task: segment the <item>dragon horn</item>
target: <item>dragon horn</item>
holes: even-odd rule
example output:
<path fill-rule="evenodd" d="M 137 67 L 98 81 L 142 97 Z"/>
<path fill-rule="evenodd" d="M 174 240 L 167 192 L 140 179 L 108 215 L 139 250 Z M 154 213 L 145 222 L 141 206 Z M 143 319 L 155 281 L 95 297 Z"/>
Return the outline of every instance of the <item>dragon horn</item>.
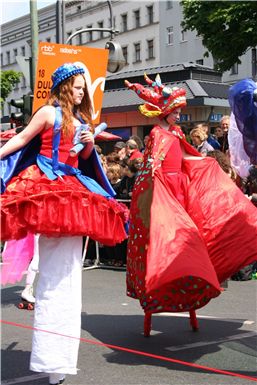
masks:
<path fill-rule="evenodd" d="M 146 82 L 151 86 L 153 87 L 155 92 L 159 94 L 161 94 L 164 87 L 161 82 L 161 79 L 159 74 L 156 76 L 155 81 L 153 81 L 145 74 L 147 73 L 144 73 L 144 77 Z"/>
<path fill-rule="evenodd" d="M 165 87 L 163 85 L 159 74 L 157 74 L 155 78 L 155 82 L 159 88 L 163 89 Z"/>
<path fill-rule="evenodd" d="M 126 87 L 131 88 L 132 84 L 127 80 L 124 81 Z"/>
<path fill-rule="evenodd" d="M 149 83 L 150 87 L 151 85 L 152 87 L 154 82 L 148 77 L 146 73 L 144 73 L 144 78 L 148 85 Z"/>

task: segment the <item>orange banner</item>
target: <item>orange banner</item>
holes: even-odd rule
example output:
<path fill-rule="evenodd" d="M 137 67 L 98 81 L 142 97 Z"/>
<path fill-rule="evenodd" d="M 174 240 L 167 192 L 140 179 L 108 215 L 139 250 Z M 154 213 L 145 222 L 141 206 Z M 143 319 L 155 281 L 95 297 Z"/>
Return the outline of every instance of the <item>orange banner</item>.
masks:
<path fill-rule="evenodd" d="M 93 111 L 93 123 L 99 123 L 104 89 L 108 58 L 108 50 L 104 49 L 80 46 L 75 46 L 53 43 L 41 42 L 39 45 L 39 50 L 34 93 L 33 112 L 46 103 L 52 85 L 51 76 L 54 71 L 60 66 L 65 63 L 79 63 L 85 70 L 85 76 L 90 96 L 92 101 Z"/>

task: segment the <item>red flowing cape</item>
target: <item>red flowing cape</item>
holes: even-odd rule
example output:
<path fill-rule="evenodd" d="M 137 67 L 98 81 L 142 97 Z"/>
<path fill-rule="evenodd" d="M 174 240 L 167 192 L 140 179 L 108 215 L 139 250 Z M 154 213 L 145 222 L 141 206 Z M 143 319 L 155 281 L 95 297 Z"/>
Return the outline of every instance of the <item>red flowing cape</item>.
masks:
<path fill-rule="evenodd" d="M 165 181 L 162 171 L 161 164 L 176 137 L 157 126 L 151 131 L 147 148 L 144 154 L 144 163 L 135 184 L 132 198 L 130 214 L 130 233 L 128 246 L 127 269 L 127 295 L 139 299 L 144 310 L 154 313 L 168 311 L 176 312 L 200 308 L 208 303 L 210 299 L 219 295 L 221 290 L 219 284 L 241 268 L 257 259 L 257 210 L 219 166 L 215 159 L 206 157 L 201 160 L 194 160 L 184 159 L 182 169 L 188 178 L 188 186 L 186 210 L 182 207 L 173 194 Z M 181 137 L 183 146 L 188 154 L 200 156 L 198 152 Z"/>

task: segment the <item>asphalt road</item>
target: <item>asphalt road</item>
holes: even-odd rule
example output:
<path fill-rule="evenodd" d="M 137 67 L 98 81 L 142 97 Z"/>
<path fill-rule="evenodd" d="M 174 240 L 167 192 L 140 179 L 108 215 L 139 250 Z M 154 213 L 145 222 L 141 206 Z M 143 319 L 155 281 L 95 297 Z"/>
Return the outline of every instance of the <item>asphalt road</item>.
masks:
<path fill-rule="evenodd" d="M 78 367 L 80 372 L 75 376 L 68 376 L 64 385 L 204 385 L 229 385 L 250 384 L 257 380 L 257 352 L 256 313 L 257 281 L 234 282 L 229 280 L 228 288 L 219 297 L 197 312 L 200 328 L 198 332 L 191 331 L 186 313 L 164 314 L 154 315 L 151 337 L 146 339 L 143 335 L 143 313 L 138 301 L 128 298 L 125 291 L 125 271 L 105 269 L 83 271 L 82 339 L 80 346 Z M 39 374 L 29 371 L 29 360 L 33 320 L 33 311 L 18 310 L 19 295 L 23 287 L 22 284 L 9 286 L 2 288 L 2 351 L 1 355 L 2 365 L 2 385 L 48 385 L 48 378 L 43 374 Z M 235 373 L 235 376 L 214 371 L 212 368 Z M 203 365 L 203 369 L 188 365 Z"/>

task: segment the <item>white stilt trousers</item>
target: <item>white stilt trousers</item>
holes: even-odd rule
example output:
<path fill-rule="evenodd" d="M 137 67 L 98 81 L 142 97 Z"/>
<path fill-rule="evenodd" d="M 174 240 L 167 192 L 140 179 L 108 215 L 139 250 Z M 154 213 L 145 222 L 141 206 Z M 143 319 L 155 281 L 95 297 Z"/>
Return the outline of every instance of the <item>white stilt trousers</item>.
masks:
<path fill-rule="evenodd" d="M 30 364 L 30 369 L 37 372 L 72 374 L 77 374 L 77 363 L 81 325 L 81 296 L 82 254 L 82 237 L 78 237 L 48 238 L 40 235 L 39 242 L 39 278 L 36 290 L 36 302 L 34 318 L 34 327 L 41 330 L 33 330 L 32 350 Z"/>

